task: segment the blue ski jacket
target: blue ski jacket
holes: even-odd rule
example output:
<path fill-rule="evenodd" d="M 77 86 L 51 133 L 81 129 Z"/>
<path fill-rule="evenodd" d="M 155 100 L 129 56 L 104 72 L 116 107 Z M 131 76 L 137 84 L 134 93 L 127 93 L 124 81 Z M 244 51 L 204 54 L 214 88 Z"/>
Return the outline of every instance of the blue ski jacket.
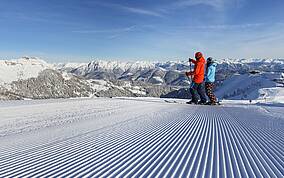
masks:
<path fill-rule="evenodd" d="M 209 67 L 208 65 L 207 70 L 205 78 L 205 82 L 211 82 L 211 83 L 215 82 L 215 76 L 216 68 L 217 64 L 215 63 L 211 63 L 213 64 L 209 64 Z"/>

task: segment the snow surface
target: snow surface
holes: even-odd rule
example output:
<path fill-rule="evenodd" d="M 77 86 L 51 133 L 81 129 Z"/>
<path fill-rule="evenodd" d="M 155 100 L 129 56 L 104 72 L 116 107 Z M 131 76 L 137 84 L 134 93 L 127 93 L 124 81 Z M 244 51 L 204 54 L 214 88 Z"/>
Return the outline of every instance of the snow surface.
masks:
<path fill-rule="evenodd" d="M 65 80 L 69 80 L 74 76 L 71 74 L 66 72 L 62 72 L 62 76 Z"/>
<path fill-rule="evenodd" d="M 2 83 L 2 85 L 10 83 L 13 81 L 21 80 L 27 79 L 33 77 L 37 77 L 39 73 L 40 72 L 46 69 L 52 68 L 52 65 L 49 64 L 44 61 L 34 57 L 22 57 L 22 58 L 15 60 L 0 60 L 0 86 Z"/>
<path fill-rule="evenodd" d="M 97 92 L 101 91 L 105 91 L 109 89 L 114 86 L 113 84 L 109 82 L 104 80 L 100 80 L 90 79 L 91 80 L 87 80 L 87 81 L 90 85 L 93 90 Z"/>
<path fill-rule="evenodd" d="M 158 82 L 163 83 L 164 81 L 161 77 L 157 76 L 154 76 L 153 79 L 154 79 Z"/>
<path fill-rule="evenodd" d="M 263 98 L 259 98 L 265 100 L 267 102 L 280 103 L 284 103 L 284 87 L 276 87 L 272 88 L 263 88 L 259 90 L 260 96 Z"/>
<path fill-rule="evenodd" d="M 284 105 L 264 104 L 227 103 L 222 106 L 197 106 L 184 104 L 185 100 L 176 100 L 178 103 L 166 103 L 163 99 L 151 98 L 97 98 L 91 99 L 32 100 L 28 101 L 6 101 L 0 102 L 0 177 L 152 177 L 284 177 Z"/>
<path fill-rule="evenodd" d="M 127 89 L 133 93 L 142 95 L 146 95 L 146 91 L 142 89 L 138 86 L 133 86 L 135 87 L 131 87 Z"/>

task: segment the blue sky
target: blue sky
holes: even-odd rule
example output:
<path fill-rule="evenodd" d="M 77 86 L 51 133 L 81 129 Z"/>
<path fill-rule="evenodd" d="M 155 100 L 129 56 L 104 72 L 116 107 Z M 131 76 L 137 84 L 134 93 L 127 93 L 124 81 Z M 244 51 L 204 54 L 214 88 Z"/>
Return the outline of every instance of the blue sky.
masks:
<path fill-rule="evenodd" d="M 24 55 L 41 57 L 51 62 L 76 61 L 81 62 L 93 59 L 146 60 L 183 60 L 193 56 L 195 51 L 201 51 L 207 56 L 212 56 L 216 58 L 284 58 L 284 0 L 278 0 L 160 0 L 40 0 L 2 0 L 0 8 L 0 57 L 5 59 L 19 57 Z"/>

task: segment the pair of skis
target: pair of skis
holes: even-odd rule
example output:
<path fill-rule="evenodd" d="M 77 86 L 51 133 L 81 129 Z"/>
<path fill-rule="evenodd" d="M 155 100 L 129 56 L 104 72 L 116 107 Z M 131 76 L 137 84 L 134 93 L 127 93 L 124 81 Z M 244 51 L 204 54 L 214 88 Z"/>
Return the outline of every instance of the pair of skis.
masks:
<path fill-rule="evenodd" d="M 196 104 L 192 103 L 192 104 L 187 103 L 179 102 L 175 100 L 163 100 L 167 103 L 182 104 L 190 105 L 203 106 L 221 106 L 223 105 L 219 102 L 220 101 L 216 102 L 216 104 Z"/>

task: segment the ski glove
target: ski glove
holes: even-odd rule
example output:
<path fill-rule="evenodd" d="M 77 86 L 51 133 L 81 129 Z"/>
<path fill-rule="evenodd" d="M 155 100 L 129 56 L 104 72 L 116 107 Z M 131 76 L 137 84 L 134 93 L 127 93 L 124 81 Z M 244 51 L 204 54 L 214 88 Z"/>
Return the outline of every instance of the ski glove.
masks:
<path fill-rule="evenodd" d="M 190 71 L 192 72 L 185 72 L 186 77 L 187 76 L 191 76 L 194 75 L 194 72 Z"/>

